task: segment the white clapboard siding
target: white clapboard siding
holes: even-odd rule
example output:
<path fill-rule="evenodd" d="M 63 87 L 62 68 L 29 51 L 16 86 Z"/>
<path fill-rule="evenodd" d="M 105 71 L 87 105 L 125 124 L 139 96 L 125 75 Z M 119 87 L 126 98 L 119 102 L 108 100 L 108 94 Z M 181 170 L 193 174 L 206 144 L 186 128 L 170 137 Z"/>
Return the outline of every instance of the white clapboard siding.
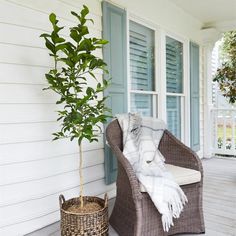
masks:
<path fill-rule="evenodd" d="M 26 221 L 34 219 L 37 217 L 43 216 L 49 213 L 54 212 L 58 210 L 58 193 L 48 196 L 44 198 L 29 201 L 21 203 L 16 205 L 8 206 L 1 208 L 0 216 L 6 216 L 0 218 L 0 227 L 6 227 L 15 224 L 21 223 L 22 221 Z M 104 180 L 98 180 L 84 185 L 84 191 L 85 195 L 99 195 L 103 193 L 100 188 L 104 187 Z M 66 199 L 74 197 L 79 195 L 79 188 L 77 187 L 63 192 L 66 198 Z M 97 175 L 98 177 L 101 170 L 97 170 L 98 174 Z M 105 187 L 106 191 L 110 187 Z"/>
<path fill-rule="evenodd" d="M 0 166 L 0 187 L 14 184 L 48 178 L 65 173 L 74 172 L 78 171 L 78 160 L 79 156 L 77 153 L 72 155 L 64 155 L 56 158 L 52 158 L 29 162 L 18 163 L 9 165 Z M 101 160 L 103 156 L 103 150 L 94 150 L 96 151 L 84 152 L 84 168 L 95 165 L 101 164 Z"/>
<path fill-rule="evenodd" d="M 100 2 L 95 0 L 96 1 L 92 0 L 78 0 L 74 1 L 68 0 L 58 0 L 58 1 L 67 5 L 67 6 L 74 7 L 74 11 L 75 10 L 82 7 L 84 5 L 88 6 L 90 10 L 91 13 L 98 16 L 102 16 L 101 7 L 101 6 Z M 71 9 L 73 9 L 72 7 Z"/>
<path fill-rule="evenodd" d="M 64 139 L 52 142 L 52 133 L 59 130 L 59 125 L 56 121 L 57 117 L 56 111 L 63 107 L 55 105 L 58 96 L 50 91 L 42 91 L 47 85 L 44 75 L 53 66 L 53 62 L 44 46 L 44 40 L 38 36 L 44 32 L 50 32 L 51 26 L 48 17 L 51 12 L 55 12 L 60 22 L 60 26 L 65 26 L 61 34 L 68 39 L 69 27 L 76 24 L 76 18 L 70 14 L 70 11 L 80 12 L 84 3 L 90 7 L 90 16 L 96 24 L 89 23 L 90 35 L 94 37 L 101 37 L 102 24 L 101 19 L 101 2 L 94 0 L 73 1 L 69 0 L 36 1 L 30 0 L 0 0 L 0 122 L 0 236 L 21 236 L 59 220 L 59 209 L 58 198 L 59 194 L 64 193 L 67 199 L 79 195 L 79 175 L 78 170 L 79 152 L 77 142 Z M 115 196 L 114 185 L 105 186 L 104 175 L 104 145 L 103 134 L 100 135 L 98 142 L 83 141 L 83 153 L 84 157 L 83 168 L 85 189 L 85 194 L 103 196 L 105 192 L 109 192 L 111 197 Z M 101 71 L 97 71 L 96 76 L 100 82 L 103 76 Z M 102 50 L 97 50 L 96 55 L 102 57 Z M 93 80 L 89 80 L 89 85 L 93 86 Z"/>
<path fill-rule="evenodd" d="M 20 223 L 14 224 L 8 227 L 1 228 L 0 231 L 0 235 L 14 236 L 18 236 L 27 234 L 28 232 L 32 232 L 38 229 L 43 225 L 49 225 L 60 219 L 59 210 L 54 211 L 56 212 L 49 213 L 43 216 L 37 217 L 34 219 L 28 220 Z M 109 186 L 105 186 L 103 182 L 99 180 L 95 182 L 94 182 L 89 185 L 87 189 L 96 189 L 100 188 L 105 190 L 108 194 L 108 196 L 112 197 L 115 196 L 115 192 L 113 187 Z M 75 193 L 71 191 L 70 193 L 65 192 L 66 199 L 69 198 L 69 193 L 73 197 L 77 195 L 78 194 L 78 190 L 77 189 Z M 105 194 L 99 194 L 98 196 L 103 198 Z M 94 195 L 91 191 L 88 195 Z M 54 199 L 58 202 L 58 198 Z M 20 234 L 15 232 L 21 232 Z"/>
<path fill-rule="evenodd" d="M 21 27 L 18 25 L 13 25 L 6 23 L 0 23 L 0 35 L 1 35 L 0 39 L 0 43 L 9 44 L 20 45 L 29 47 L 44 48 L 44 43 L 43 39 L 39 37 L 43 32 L 44 31 L 32 28 Z M 6 32 L 11 32 L 8 34 L 4 33 Z"/>
<path fill-rule="evenodd" d="M 8 63 L 24 65 L 30 65 L 46 67 L 51 67 L 53 66 L 53 62 L 51 58 L 49 58 L 47 49 L 41 48 L 29 47 L 18 45 L 14 45 L 0 44 L 0 48 L 1 54 L 0 59 L 0 63 Z"/>
<path fill-rule="evenodd" d="M 0 206 L 15 204 L 33 199 L 41 198 L 49 195 L 53 193 L 59 193 L 60 191 L 64 191 L 71 188 L 79 186 L 78 168 L 79 156 L 78 154 L 74 154 L 57 158 L 58 162 L 71 163 L 71 169 L 66 174 L 64 168 L 62 173 L 55 174 L 55 166 L 50 173 L 46 173 L 46 175 L 44 170 L 40 175 L 44 178 L 38 178 L 34 180 L 1 186 L 0 185 L 0 190 L 2 194 L 0 197 Z M 90 166 L 91 167 L 98 165 L 102 165 L 104 162 L 104 154 L 102 149 L 98 150 L 89 151 L 84 153 L 84 161 L 83 165 L 84 169 L 84 176 L 88 175 L 91 170 Z M 91 175 L 86 178 L 86 183 L 93 181 L 95 177 L 94 175 Z M 21 189 L 30 189 L 31 191 L 26 192 L 22 192 Z M 16 192 L 19 194 L 14 194 Z M 48 162 L 50 161 L 44 160 Z M 16 165 L 20 167 L 22 166 Z"/>
<path fill-rule="evenodd" d="M 70 3 L 70 5 L 67 4 L 62 1 L 55 0 L 51 1 L 43 0 L 39 1 L 25 0 L 21 0 L 20 2 L 17 0 L 6 0 L 10 3 L 16 4 L 21 7 L 26 9 L 30 9 L 37 12 L 40 11 L 41 14 L 45 14 L 47 16 L 52 12 L 54 12 L 62 19 L 66 21 L 73 22 L 77 22 L 76 17 L 75 17 L 71 15 L 71 11 L 75 11 L 78 12 L 82 10 L 82 5 L 84 4 L 79 4 L 81 5 L 77 7 L 73 7 Z M 102 26 L 101 19 L 101 12 L 97 14 L 94 14 L 92 10 L 88 16 L 89 17 L 91 17 L 94 21 L 94 25 L 92 22 L 88 22 L 88 26 L 97 30 L 101 30 L 101 24 Z"/>
<path fill-rule="evenodd" d="M 72 24 L 77 22 L 75 17 L 70 14 L 71 10 L 78 12 L 82 9 L 80 8 L 74 8 L 73 10 L 71 6 L 65 7 L 66 4 L 56 0 L 50 1 L 45 0 L 37 1 L 25 1 L 23 0 L 19 1 L 5 0 L 1 0 L 1 7 L 5 11 L 1 11 L 0 21 L 17 25 L 23 25 L 26 27 L 41 29 L 44 31 L 51 29 L 51 25 L 49 21 L 48 22 L 48 17 L 51 12 L 55 12 L 62 26 L 70 26 Z M 92 30 L 101 31 L 101 17 L 90 12 L 90 17 L 94 20 L 95 24 L 89 23 L 88 24 Z M 8 13 L 11 12 L 11 14 Z"/>
<path fill-rule="evenodd" d="M 5 64 L 4 63 L 0 63 L 0 84 L 16 84 L 37 85 L 42 85 L 42 87 L 41 88 L 47 87 L 47 83 L 44 74 L 48 72 L 49 67 L 48 66 L 42 67 L 43 66 L 26 65 L 22 65 L 9 63 Z M 95 73 L 96 77 L 100 82 L 102 78 L 102 71 L 98 69 Z M 92 87 L 94 79 L 91 79 L 91 76 L 87 78 L 90 78 L 89 83 Z M 11 70 L 11 74 L 10 76 L 8 75 L 9 71 L 10 70 Z M 86 74 L 85 77 L 87 76 Z M 39 91 L 42 92 L 41 90 Z"/>
<path fill-rule="evenodd" d="M 0 49 L 1 53 L 0 62 L 24 65 L 29 65 L 47 67 L 53 67 L 53 62 L 52 58 L 49 57 L 48 52 L 45 48 L 40 48 L 30 47 L 18 45 L 14 45 L 0 44 Z M 99 57 L 103 56 L 102 55 L 102 50 L 98 50 L 93 54 Z"/>
<path fill-rule="evenodd" d="M 49 67 L 42 67 L 26 65 L 8 63 L 4 64 L 5 63 L 0 63 L 0 84 L 4 83 L 5 84 L 15 84 L 13 83 L 20 84 L 33 84 L 40 85 L 40 84 L 45 86 L 46 82 L 45 77 L 44 79 L 44 74 L 48 72 Z M 11 71 L 10 75 L 9 76 L 9 71 Z"/>
<path fill-rule="evenodd" d="M 13 103 L 17 104 L 21 103 L 29 103 L 31 104 L 40 103 L 49 104 L 47 103 L 54 104 L 55 104 L 55 102 L 58 97 L 51 91 L 42 91 L 45 86 L 41 85 L 23 84 L 0 84 L 0 94 L 4 94 L 4 96 L 0 96 L 0 104 L 3 103 Z"/>
<path fill-rule="evenodd" d="M 33 47 L 45 49 L 44 43 L 44 39 L 40 37 L 41 34 L 45 32 L 45 30 L 38 29 L 25 27 L 24 26 L 14 25 L 8 23 L 4 23 L 0 22 L 0 35 L 1 35 L 0 39 L 0 43 L 7 44 L 19 45 L 29 47 Z M 60 35 L 64 36 L 67 40 L 71 40 L 68 36 L 69 27 L 62 30 Z M 99 31 L 91 30 L 90 28 L 90 35 L 93 37 L 101 37 L 101 32 Z M 9 34 L 5 34 L 6 30 L 7 31 L 11 32 Z"/>
<path fill-rule="evenodd" d="M 71 142 L 65 139 L 59 140 L 52 142 L 50 137 L 50 139 L 45 141 L 41 140 L 33 142 L 20 143 L 6 144 L 0 144 L 0 165 L 9 165 L 9 164 L 40 160 L 44 159 L 55 158 L 65 155 L 73 154 L 78 152 L 78 147 L 76 141 Z M 83 150 L 86 151 L 93 150 L 97 150 L 103 148 L 103 140 L 101 136 L 97 142 L 89 143 L 86 139 L 83 143 Z"/>
<path fill-rule="evenodd" d="M 0 120 L 0 124 L 20 123 L 37 122 L 46 122 L 55 121 L 57 118 L 57 114 L 55 111 L 60 109 L 57 105 L 53 104 L 47 104 L 45 107 L 45 104 L 16 104 L 12 103 L 14 104 L 0 104 L 0 109 L 1 113 Z"/>
<path fill-rule="evenodd" d="M 47 122 L 45 123 L 36 123 L 16 124 L 0 124 L 0 135 L 1 133 L 0 139 L 0 143 L 3 144 L 19 143 L 26 142 L 31 142 L 43 140 L 50 140 L 52 137 L 52 133 L 53 133 L 59 129 L 59 127 L 58 123 L 54 122 Z"/>

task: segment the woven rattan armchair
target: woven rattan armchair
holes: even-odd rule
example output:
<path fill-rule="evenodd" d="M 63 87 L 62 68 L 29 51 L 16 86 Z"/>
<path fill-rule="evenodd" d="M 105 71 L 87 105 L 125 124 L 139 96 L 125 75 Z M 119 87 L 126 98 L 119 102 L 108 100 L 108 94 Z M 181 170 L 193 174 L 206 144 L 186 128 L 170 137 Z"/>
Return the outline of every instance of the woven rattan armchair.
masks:
<path fill-rule="evenodd" d="M 106 130 L 106 137 L 109 144 L 118 161 L 117 192 L 115 203 L 110 219 L 110 223 L 120 236 L 163 236 L 181 233 L 204 233 L 205 229 L 204 223 L 202 203 L 203 171 L 201 162 L 196 154 L 173 136 L 169 131 L 165 131 L 159 145 L 159 149 L 165 158 L 167 164 L 193 169 L 201 172 L 201 181 L 196 183 L 181 186 L 188 199 L 188 203 L 185 205 L 184 210 L 181 214 L 180 218 L 174 220 L 174 225 L 167 234 L 162 228 L 161 215 L 155 207 L 148 194 L 140 192 L 139 183 L 133 170 L 131 165 L 122 153 L 122 132 L 117 120 L 113 120 L 108 126 Z"/>

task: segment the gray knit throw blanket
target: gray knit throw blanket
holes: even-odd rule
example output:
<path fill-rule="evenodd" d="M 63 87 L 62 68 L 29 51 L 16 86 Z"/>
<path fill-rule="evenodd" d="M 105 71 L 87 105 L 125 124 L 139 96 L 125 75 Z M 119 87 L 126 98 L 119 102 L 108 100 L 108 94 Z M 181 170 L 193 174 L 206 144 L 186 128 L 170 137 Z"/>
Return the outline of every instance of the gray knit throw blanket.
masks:
<path fill-rule="evenodd" d="M 158 210 L 162 215 L 162 222 L 164 231 L 168 232 L 170 227 L 173 226 L 173 218 L 179 218 L 187 199 L 184 193 L 177 183 L 174 180 L 171 174 L 166 170 L 163 156 L 158 149 L 159 144 L 166 126 L 162 120 L 158 119 L 141 117 L 139 114 L 121 114 L 117 115 L 118 120 L 123 132 L 123 154 L 128 159 L 132 166 L 140 183 L 143 185 Z"/>

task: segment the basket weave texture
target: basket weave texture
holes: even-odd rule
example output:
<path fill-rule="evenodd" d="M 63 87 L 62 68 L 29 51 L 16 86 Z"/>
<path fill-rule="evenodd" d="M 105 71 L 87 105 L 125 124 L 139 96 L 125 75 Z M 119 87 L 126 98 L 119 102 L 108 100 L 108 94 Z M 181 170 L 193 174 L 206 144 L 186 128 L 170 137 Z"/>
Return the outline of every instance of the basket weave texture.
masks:
<path fill-rule="evenodd" d="M 84 203 L 89 202 L 95 202 L 99 204 L 102 208 L 101 210 L 95 212 L 89 213 L 72 213 L 66 210 L 73 205 L 80 205 L 80 198 L 73 198 L 65 201 L 64 195 L 60 195 L 59 197 L 61 217 L 61 236 L 107 236 L 109 228 L 108 221 L 108 199 L 106 194 L 104 200 L 98 197 L 86 196 L 83 197 Z"/>

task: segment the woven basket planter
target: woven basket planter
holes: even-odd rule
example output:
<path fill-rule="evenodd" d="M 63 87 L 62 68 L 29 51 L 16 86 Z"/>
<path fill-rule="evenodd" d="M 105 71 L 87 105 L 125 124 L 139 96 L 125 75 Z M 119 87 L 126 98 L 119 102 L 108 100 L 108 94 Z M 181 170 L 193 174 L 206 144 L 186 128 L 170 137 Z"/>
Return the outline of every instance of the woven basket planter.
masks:
<path fill-rule="evenodd" d="M 59 196 L 60 207 L 61 217 L 61 236 L 107 236 L 109 228 L 108 219 L 108 199 L 106 194 L 104 200 L 100 198 L 96 197 L 86 196 L 83 197 L 84 203 L 89 202 L 95 202 L 99 204 L 102 208 L 101 210 L 95 212 L 89 213 L 72 213 L 66 210 L 71 206 L 74 205 L 80 205 L 80 198 L 73 198 L 66 201 L 63 195 Z"/>

